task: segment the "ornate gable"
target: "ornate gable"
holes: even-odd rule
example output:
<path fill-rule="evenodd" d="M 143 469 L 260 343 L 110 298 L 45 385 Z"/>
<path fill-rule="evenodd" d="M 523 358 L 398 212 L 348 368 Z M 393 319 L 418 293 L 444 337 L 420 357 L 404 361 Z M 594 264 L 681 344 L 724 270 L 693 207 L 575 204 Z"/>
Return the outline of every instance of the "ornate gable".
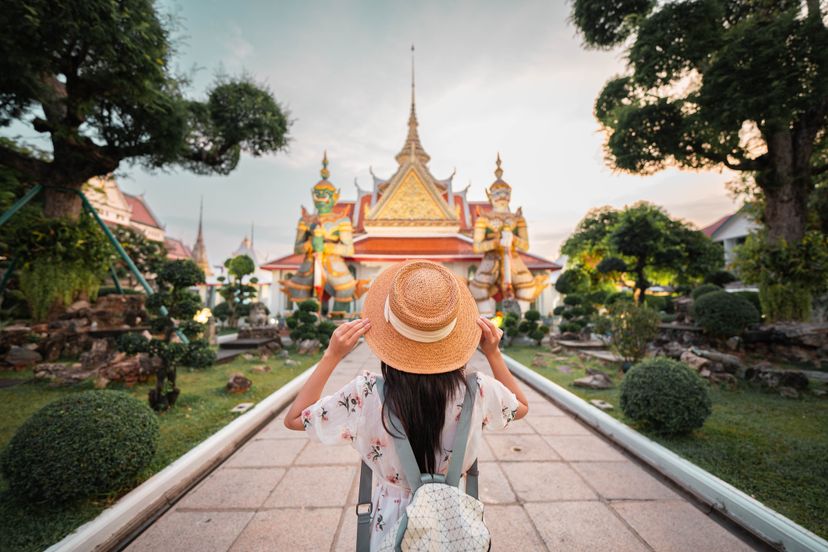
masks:
<path fill-rule="evenodd" d="M 412 225 L 457 225 L 458 220 L 434 185 L 411 164 L 401 170 L 396 178 L 392 178 L 389 186 L 376 206 L 372 208 L 365 221 L 366 226 L 375 225 L 387 226 Z"/>

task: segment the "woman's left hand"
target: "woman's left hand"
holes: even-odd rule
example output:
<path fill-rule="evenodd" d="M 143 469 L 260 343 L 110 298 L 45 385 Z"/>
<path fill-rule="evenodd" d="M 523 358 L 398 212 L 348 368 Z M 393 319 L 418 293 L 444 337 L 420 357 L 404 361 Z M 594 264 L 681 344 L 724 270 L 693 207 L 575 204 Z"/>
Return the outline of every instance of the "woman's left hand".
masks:
<path fill-rule="evenodd" d="M 369 319 L 359 319 L 342 324 L 338 326 L 331 336 L 325 355 L 337 360 L 341 360 L 352 350 L 359 338 L 363 335 L 370 329 L 371 325 Z"/>

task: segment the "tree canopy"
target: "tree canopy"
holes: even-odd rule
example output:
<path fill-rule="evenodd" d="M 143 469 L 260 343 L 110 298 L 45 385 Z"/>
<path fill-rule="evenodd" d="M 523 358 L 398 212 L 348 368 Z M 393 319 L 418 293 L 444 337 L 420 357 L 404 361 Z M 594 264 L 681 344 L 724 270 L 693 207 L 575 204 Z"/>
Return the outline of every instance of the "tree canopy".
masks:
<path fill-rule="evenodd" d="M 656 278 L 681 284 L 700 279 L 721 267 L 723 261 L 721 248 L 702 233 L 679 220 L 673 220 L 659 207 L 642 201 L 619 211 L 605 206 L 591 211 L 580 221 L 575 231 L 562 246 L 562 252 L 570 257 L 570 262 L 584 274 L 595 273 L 596 279 L 625 273 L 635 280 L 635 293 L 639 301 L 643 298 L 643 294 Z"/>
<path fill-rule="evenodd" d="M 658 2 L 651 0 L 574 0 L 571 18 L 588 47 L 606 49 L 622 46 L 627 62 L 628 73 L 612 78 L 596 98 L 594 114 L 606 131 L 605 158 L 614 169 L 645 175 L 670 166 L 694 169 L 725 167 L 751 174 L 764 195 L 763 215 L 768 240 L 799 241 L 807 231 L 810 197 L 814 189 L 813 178 L 828 171 L 825 145 L 828 110 L 828 34 L 818 0 L 694 0 Z"/>
<path fill-rule="evenodd" d="M 67 215 L 76 218 L 81 207 L 78 198 L 55 188 L 77 189 L 91 177 L 112 173 L 126 160 L 151 168 L 180 167 L 202 174 L 228 174 L 237 166 L 242 151 L 256 156 L 280 150 L 287 145 L 288 115 L 268 90 L 248 78 L 219 77 L 203 102 L 185 96 L 186 79 L 172 72 L 171 23 L 161 18 L 153 0 L 83 0 L 8 0 L 0 11 L 0 127 L 7 127 L 15 122 L 27 125 L 49 138 L 51 147 L 43 156 L 0 142 L 0 165 L 15 170 L 23 182 L 47 184 L 45 211 L 50 216 Z"/>

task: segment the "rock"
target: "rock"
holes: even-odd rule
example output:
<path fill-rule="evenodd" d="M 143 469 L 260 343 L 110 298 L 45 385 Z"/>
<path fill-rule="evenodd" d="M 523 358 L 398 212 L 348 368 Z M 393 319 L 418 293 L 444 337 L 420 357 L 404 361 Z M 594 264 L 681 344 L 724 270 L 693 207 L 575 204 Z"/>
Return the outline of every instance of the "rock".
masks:
<path fill-rule="evenodd" d="M 263 364 L 265 365 L 260 365 L 254 366 L 251 370 L 252 372 L 263 373 L 267 373 L 271 371 L 272 369 L 269 365 Z"/>
<path fill-rule="evenodd" d="M 229 412 L 238 413 L 243 413 L 253 407 L 255 403 L 251 402 L 243 402 L 245 403 L 240 403 L 233 407 Z"/>
<path fill-rule="evenodd" d="M 233 373 L 230 377 L 226 385 L 226 390 L 231 393 L 237 394 L 246 392 L 252 385 L 252 381 L 240 373 Z"/>
<path fill-rule="evenodd" d="M 58 384 L 71 384 L 80 382 L 94 375 L 95 370 L 85 370 L 80 363 L 42 363 L 37 365 L 33 369 L 34 377 L 38 379 L 43 379 L 51 381 Z"/>
<path fill-rule="evenodd" d="M 77 314 L 84 310 L 88 310 L 91 306 L 89 302 L 84 300 L 79 300 L 70 305 L 66 310 L 66 313 L 71 314 Z"/>
<path fill-rule="evenodd" d="M 706 368 L 702 368 L 699 372 L 699 375 L 704 378 L 710 378 L 711 374 L 711 371 Z"/>
<path fill-rule="evenodd" d="M 563 373 L 568 374 L 572 372 L 572 368 L 566 365 L 557 365 L 556 368 L 559 372 Z"/>
<path fill-rule="evenodd" d="M 290 367 L 294 367 L 299 365 L 299 362 L 295 360 L 289 358 L 284 361 L 284 365 Z"/>
<path fill-rule="evenodd" d="M 285 359 L 289 358 L 289 353 L 287 350 L 283 349 L 278 353 L 277 357 L 281 359 Z"/>
<path fill-rule="evenodd" d="M 160 364 L 161 360 L 153 357 L 146 353 L 141 353 L 134 355 L 129 355 L 120 352 L 113 355 L 109 363 L 98 369 L 98 374 L 99 378 L 109 381 L 115 381 L 122 382 L 128 386 L 145 382 L 155 373 Z"/>
<path fill-rule="evenodd" d="M 706 368 L 710 364 L 710 360 L 699 356 L 688 350 L 682 353 L 680 357 L 680 361 L 686 364 L 698 372 Z"/>
<path fill-rule="evenodd" d="M 519 335 L 512 340 L 512 345 L 525 346 L 536 346 L 537 342 L 529 337 L 521 335 Z"/>
<path fill-rule="evenodd" d="M 559 344 L 550 342 L 550 351 L 555 354 L 559 353 L 561 352 L 563 348 Z"/>
<path fill-rule="evenodd" d="M 812 389 L 811 392 L 814 396 L 821 397 L 828 395 L 828 390 L 822 389 Z"/>
<path fill-rule="evenodd" d="M 732 374 L 725 372 L 713 372 L 709 377 L 709 382 L 717 384 L 724 384 L 734 389 L 738 384 L 738 379 Z"/>
<path fill-rule="evenodd" d="M 298 353 L 306 355 L 313 355 L 318 353 L 321 347 L 321 343 L 315 339 L 307 339 L 299 342 L 298 347 Z"/>
<path fill-rule="evenodd" d="M 262 362 L 266 362 L 269 360 L 270 356 L 269 354 L 262 354 L 259 356 L 259 360 Z"/>
<path fill-rule="evenodd" d="M 533 367 L 540 368 L 544 368 L 547 366 L 547 362 L 545 358 L 544 357 L 540 355 L 536 355 L 533 359 L 531 363 L 532 368 Z"/>
<path fill-rule="evenodd" d="M 241 356 L 242 359 L 246 361 L 251 361 L 255 358 L 253 354 L 249 353 L 243 353 Z"/>
<path fill-rule="evenodd" d="M 780 395 L 787 398 L 797 399 L 800 398 L 800 392 L 795 389 L 791 387 L 783 386 L 778 389 Z"/>
<path fill-rule="evenodd" d="M 80 355 L 80 360 L 86 370 L 97 370 L 113 362 L 117 352 L 115 346 L 114 340 L 102 339 L 93 339 L 91 345 L 90 350 L 85 352 Z"/>
<path fill-rule="evenodd" d="M 595 389 L 607 389 L 613 387 L 612 381 L 609 376 L 603 373 L 599 373 L 576 379 L 573 383 L 573 385 L 580 387 Z"/>
<path fill-rule="evenodd" d="M 24 347 L 13 345 L 5 356 L 4 360 L 6 364 L 11 366 L 15 370 L 22 370 L 38 363 L 42 361 L 42 356 L 36 351 L 30 350 Z"/>
<path fill-rule="evenodd" d="M 741 343 L 741 337 L 735 336 L 727 339 L 726 344 L 730 351 L 738 351 L 740 347 Z"/>
<path fill-rule="evenodd" d="M 595 406 L 603 411 L 613 410 L 613 405 L 605 401 L 598 399 L 593 399 L 588 401 Z"/>
<path fill-rule="evenodd" d="M 569 341 L 576 341 L 580 338 L 579 334 L 572 332 L 563 332 L 559 337 L 560 340 Z"/>
<path fill-rule="evenodd" d="M 755 373 L 755 379 L 759 381 L 762 386 L 771 389 L 789 387 L 798 390 L 803 390 L 808 388 L 809 382 L 808 377 L 800 371 L 790 370 L 764 369 Z"/>
<path fill-rule="evenodd" d="M 669 357 L 675 359 L 680 359 L 685 350 L 684 346 L 675 341 L 671 341 L 663 346 L 664 354 Z"/>

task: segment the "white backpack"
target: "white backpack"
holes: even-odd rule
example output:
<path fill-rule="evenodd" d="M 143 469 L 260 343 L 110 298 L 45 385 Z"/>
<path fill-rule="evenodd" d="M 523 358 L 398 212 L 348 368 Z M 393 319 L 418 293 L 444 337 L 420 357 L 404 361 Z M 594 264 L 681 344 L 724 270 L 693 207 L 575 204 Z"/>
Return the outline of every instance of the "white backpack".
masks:
<path fill-rule="evenodd" d="M 488 551 L 491 547 L 491 536 L 483 521 L 483 505 L 477 498 L 477 460 L 467 472 L 466 493 L 458 488 L 468 439 L 474 402 L 477 392 L 477 379 L 475 374 L 468 374 L 466 392 L 454 441 L 448 470 L 445 476 L 438 474 L 421 474 L 411 446 L 405 436 L 394 436 L 395 449 L 399 457 L 407 480 L 412 487 L 413 497 L 404 514 L 391 528 L 378 549 L 379 552 L 403 551 L 408 552 L 459 552 Z M 357 552 L 369 552 L 370 543 L 371 509 L 371 470 L 363 461 L 360 481 L 358 514 Z M 402 431 L 402 425 L 393 413 L 388 412 L 391 426 Z M 377 385 L 382 393 L 383 380 L 377 379 Z M 367 511 L 359 507 L 367 505 Z"/>

